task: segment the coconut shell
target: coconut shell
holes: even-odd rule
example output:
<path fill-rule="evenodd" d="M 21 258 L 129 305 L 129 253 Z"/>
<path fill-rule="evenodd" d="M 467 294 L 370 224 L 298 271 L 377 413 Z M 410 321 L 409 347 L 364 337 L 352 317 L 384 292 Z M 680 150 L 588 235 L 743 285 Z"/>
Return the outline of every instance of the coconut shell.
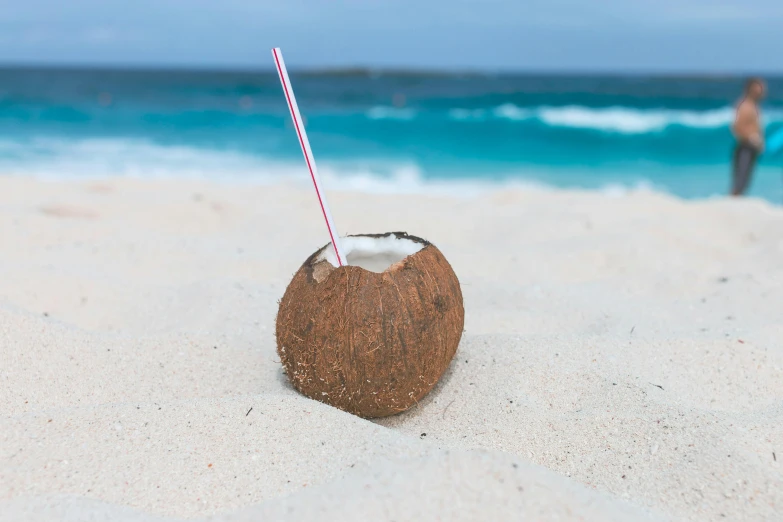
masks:
<path fill-rule="evenodd" d="M 433 388 L 452 360 L 463 332 L 464 316 L 463 300 L 459 282 L 449 263 L 436 247 L 423 239 L 400 232 L 364 236 L 378 238 L 391 235 L 420 243 L 424 248 L 391 266 L 382 273 L 375 273 L 356 266 L 336 267 L 319 258 L 328 244 L 309 257 L 294 276 L 280 303 L 276 324 L 278 353 L 290 382 L 302 394 L 356 415 L 367 418 L 384 417 L 402 412 L 413 406 Z"/>

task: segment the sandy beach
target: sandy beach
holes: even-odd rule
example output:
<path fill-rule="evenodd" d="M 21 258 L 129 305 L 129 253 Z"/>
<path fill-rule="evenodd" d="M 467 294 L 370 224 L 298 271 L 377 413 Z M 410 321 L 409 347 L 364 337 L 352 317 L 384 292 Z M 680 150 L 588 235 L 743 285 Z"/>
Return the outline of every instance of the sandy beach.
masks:
<path fill-rule="evenodd" d="M 402 230 L 431 240 L 448 258 L 461 282 L 465 307 L 465 334 L 448 372 L 419 406 L 399 416 L 367 421 L 298 395 L 289 385 L 276 354 L 274 332 L 277 303 L 296 269 L 328 239 L 312 190 L 304 185 L 222 185 L 204 181 L 111 179 L 59 182 L 0 176 L 0 521 L 348 520 L 651 520 L 783 520 L 783 209 L 756 199 L 689 201 L 646 191 L 617 196 L 596 193 L 513 188 L 469 197 L 329 193 L 333 213 L 341 235 Z"/>

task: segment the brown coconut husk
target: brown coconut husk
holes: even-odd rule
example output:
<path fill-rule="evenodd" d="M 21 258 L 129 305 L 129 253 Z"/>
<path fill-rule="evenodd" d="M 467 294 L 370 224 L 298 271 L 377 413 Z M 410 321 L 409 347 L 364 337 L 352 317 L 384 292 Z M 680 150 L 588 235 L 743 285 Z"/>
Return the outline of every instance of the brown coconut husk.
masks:
<path fill-rule="evenodd" d="M 463 331 L 464 313 L 460 284 L 449 263 L 436 247 L 423 239 L 400 232 L 364 236 L 379 238 L 393 235 L 422 244 L 423 248 L 391 266 L 382 273 L 375 273 L 356 266 L 336 267 L 319 258 L 328 244 L 309 257 L 294 276 L 280 303 L 276 325 L 278 353 L 293 386 L 304 395 L 365 418 L 383 417 L 399 413 L 413 406 L 434 387 L 454 356 Z"/>

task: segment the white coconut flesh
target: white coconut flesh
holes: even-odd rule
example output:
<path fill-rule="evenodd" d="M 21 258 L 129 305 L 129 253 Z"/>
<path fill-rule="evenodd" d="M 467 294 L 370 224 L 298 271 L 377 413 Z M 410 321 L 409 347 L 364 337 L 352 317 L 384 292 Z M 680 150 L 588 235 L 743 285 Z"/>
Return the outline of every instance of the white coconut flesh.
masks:
<path fill-rule="evenodd" d="M 371 272 L 381 273 L 396 263 L 421 250 L 425 245 L 407 238 L 399 238 L 393 235 L 379 237 L 372 237 L 352 236 L 341 238 L 340 244 L 348 265 L 360 267 Z M 339 265 L 331 242 L 316 259 L 316 263 L 324 260 L 336 267 Z"/>

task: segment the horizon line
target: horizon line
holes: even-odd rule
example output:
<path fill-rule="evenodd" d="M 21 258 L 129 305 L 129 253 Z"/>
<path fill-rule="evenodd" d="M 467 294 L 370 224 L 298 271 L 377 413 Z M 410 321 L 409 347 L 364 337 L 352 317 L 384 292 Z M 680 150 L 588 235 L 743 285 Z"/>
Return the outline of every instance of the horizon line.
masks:
<path fill-rule="evenodd" d="M 590 76 L 644 76 L 661 78 L 724 79 L 732 79 L 759 76 L 771 78 L 783 78 L 783 71 L 732 71 L 643 69 L 583 68 L 498 68 L 492 69 L 470 68 L 453 68 L 410 66 L 379 66 L 358 65 L 354 66 L 294 66 L 289 68 L 293 73 L 302 75 L 363 76 L 385 75 L 390 76 L 469 76 L 477 77 L 494 76 L 536 75 L 567 76 L 571 75 Z M 277 74 L 273 66 L 257 67 L 249 65 L 184 64 L 104 63 L 75 62 L 71 63 L 0 61 L 0 70 L 42 70 L 87 71 L 152 72 L 197 72 L 230 74 L 234 73 L 261 74 Z"/>

